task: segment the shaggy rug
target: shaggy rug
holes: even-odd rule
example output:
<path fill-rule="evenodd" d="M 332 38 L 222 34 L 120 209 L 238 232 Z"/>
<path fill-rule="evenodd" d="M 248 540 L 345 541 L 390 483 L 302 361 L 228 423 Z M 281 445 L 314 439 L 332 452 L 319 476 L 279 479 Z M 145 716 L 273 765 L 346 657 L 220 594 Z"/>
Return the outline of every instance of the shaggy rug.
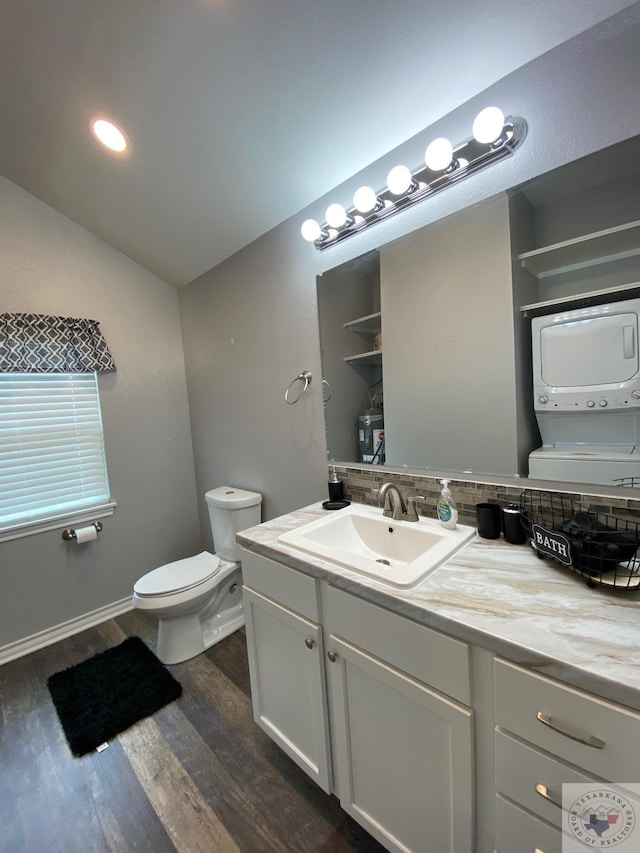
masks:
<path fill-rule="evenodd" d="M 47 685 L 71 751 L 76 757 L 88 753 L 145 717 L 149 716 L 181 695 L 183 688 L 139 637 L 130 637 L 120 644 L 65 670 L 56 673 L 48 679 Z"/>

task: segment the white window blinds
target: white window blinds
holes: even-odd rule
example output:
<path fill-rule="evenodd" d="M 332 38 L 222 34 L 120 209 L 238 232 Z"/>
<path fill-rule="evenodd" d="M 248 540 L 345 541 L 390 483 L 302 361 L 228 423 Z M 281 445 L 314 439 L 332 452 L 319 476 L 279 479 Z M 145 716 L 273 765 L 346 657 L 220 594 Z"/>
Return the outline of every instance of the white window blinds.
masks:
<path fill-rule="evenodd" d="M 107 504 L 110 499 L 96 374 L 39 374 L 8 373 L 0 375 L 0 532 L 66 516 L 82 510 Z"/>

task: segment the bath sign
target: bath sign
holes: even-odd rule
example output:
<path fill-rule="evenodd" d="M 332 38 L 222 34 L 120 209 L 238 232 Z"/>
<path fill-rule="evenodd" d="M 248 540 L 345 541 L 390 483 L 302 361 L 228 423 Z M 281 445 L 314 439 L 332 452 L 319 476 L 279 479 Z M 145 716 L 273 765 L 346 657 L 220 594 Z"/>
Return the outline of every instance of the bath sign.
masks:
<path fill-rule="evenodd" d="M 536 550 L 541 553 L 549 555 L 563 564 L 568 566 L 572 565 L 570 543 L 567 537 L 562 534 L 555 531 L 550 531 L 543 527 L 537 524 L 532 524 L 532 535 Z"/>

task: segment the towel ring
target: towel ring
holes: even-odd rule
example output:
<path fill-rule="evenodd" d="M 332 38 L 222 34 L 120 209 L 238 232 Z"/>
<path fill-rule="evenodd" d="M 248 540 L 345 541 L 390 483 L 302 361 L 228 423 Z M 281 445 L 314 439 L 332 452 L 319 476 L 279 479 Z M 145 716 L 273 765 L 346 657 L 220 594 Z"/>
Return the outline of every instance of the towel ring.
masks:
<path fill-rule="evenodd" d="M 306 370 L 294 378 L 288 387 L 285 392 L 284 398 L 288 405 L 292 405 L 298 402 L 307 389 L 312 379 L 312 375 L 310 371 Z M 294 384 L 299 381 L 304 382 L 304 386 L 297 396 L 292 400 L 289 399 L 289 394 Z"/>

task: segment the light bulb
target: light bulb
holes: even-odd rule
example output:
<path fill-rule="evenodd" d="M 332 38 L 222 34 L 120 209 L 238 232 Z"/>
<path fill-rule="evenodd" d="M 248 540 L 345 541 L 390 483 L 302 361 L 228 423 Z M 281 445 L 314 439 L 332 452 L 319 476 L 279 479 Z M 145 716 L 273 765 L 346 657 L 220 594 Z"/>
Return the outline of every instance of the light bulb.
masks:
<path fill-rule="evenodd" d="M 353 200 L 355 208 L 362 213 L 367 213 L 374 210 L 378 203 L 378 199 L 374 190 L 368 186 L 362 186 L 355 192 Z"/>
<path fill-rule="evenodd" d="M 104 146 L 117 153 L 121 153 L 127 149 L 127 142 L 123 133 L 112 123 L 104 119 L 94 119 L 91 124 L 92 131 L 96 137 Z"/>
<path fill-rule="evenodd" d="M 321 226 L 315 219 L 307 219 L 302 223 L 301 230 L 302 237 L 309 242 L 313 242 L 321 236 Z"/>
<path fill-rule="evenodd" d="M 410 171 L 406 166 L 400 165 L 392 168 L 388 174 L 387 179 L 387 185 L 392 194 L 397 195 L 402 195 L 411 187 L 412 181 L 412 176 Z"/>
<path fill-rule="evenodd" d="M 434 171 L 442 171 L 446 169 L 451 165 L 453 158 L 453 147 L 451 142 L 444 137 L 440 137 L 433 140 L 426 149 L 425 156 L 425 162 L 428 168 Z"/>
<path fill-rule="evenodd" d="M 341 228 L 347 221 L 347 213 L 344 207 L 338 203 L 334 203 L 328 207 L 325 214 L 327 223 L 334 228 Z"/>
<path fill-rule="evenodd" d="M 496 141 L 501 136 L 504 126 L 504 115 L 500 109 L 496 107 L 487 107 L 480 112 L 474 120 L 472 130 L 473 136 L 478 142 L 488 144 Z"/>

